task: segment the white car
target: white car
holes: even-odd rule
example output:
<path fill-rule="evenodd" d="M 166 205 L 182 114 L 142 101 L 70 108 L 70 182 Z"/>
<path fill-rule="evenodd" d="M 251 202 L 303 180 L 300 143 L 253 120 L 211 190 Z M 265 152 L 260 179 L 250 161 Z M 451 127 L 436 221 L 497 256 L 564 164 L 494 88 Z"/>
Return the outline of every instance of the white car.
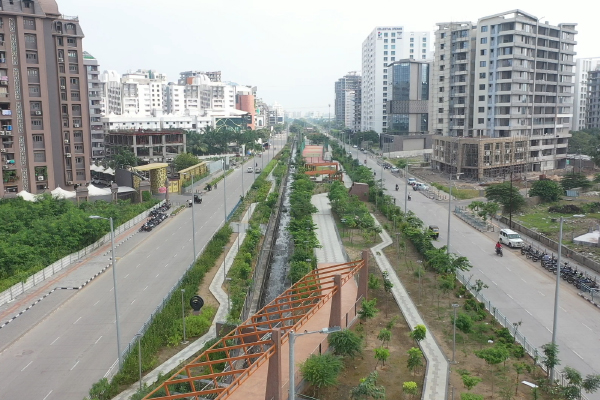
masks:
<path fill-rule="evenodd" d="M 247 173 L 253 173 L 254 171 L 253 167 L 247 167 Z"/>
<path fill-rule="evenodd" d="M 353 145 L 353 148 L 358 148 L 358 146 L 357 145 Z"/>
<path fill-rule="evenodd" d="M 417 183 L 417 182 L 415 178 L 408 178 L 408 184 L 412 186 L 413 185 Z"/>
<path fill-rule="evenodd" d="M 399 168 L 395 167 L 392 167 L 391 170 L 392 173 L 399 173 L 400 169 L 399 171 Z"/>
<path fill-rule="evenodd" d="M 428 190 L 429 188 L 429 186 L 423 183 L 418 182 L 413 186 L 417 189 L 415 190 Z"/>
<path fill-rule="evenodd" d="M 524 242 L 518 233 L 512 230 L 508 229 L 501 229 L 499 236 L 499 242 L 503 244 L 507 245 L 511 248 L 517 247 L 519 248 L 524 246 Z"/>

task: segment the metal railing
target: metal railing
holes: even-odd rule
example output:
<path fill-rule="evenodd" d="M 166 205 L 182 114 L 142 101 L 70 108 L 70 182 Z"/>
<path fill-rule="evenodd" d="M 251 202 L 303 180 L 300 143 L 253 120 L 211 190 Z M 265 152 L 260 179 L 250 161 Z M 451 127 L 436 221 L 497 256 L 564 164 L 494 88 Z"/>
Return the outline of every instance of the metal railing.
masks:
<path fill-rule="evenodd" d="M 61 271 L 89 255 L 107 243 L 110 243 L 110 232 L 94 243 L 78 251 L 64 257 L 31 276 L 24 281 L 14 285 L 0 294 L 0 305 L 12 302 L 18 296 L 24 293 L 28 290 L 40 284 Z M 114 232 L 115 237 L 129 229 L 140 222 L 146 219 L 151 210 L 158 208 L 164 203 L 164 200 L 158 204 L 140 214 L 116 228 Z"/>
<path fill-rule="evenodd" d="M 463 207 L 455 206 L 454 214 L 459 218 L 481 232 L 494 231 L 494 226 L 482 220 L 468 211 L 466 211 Z"/>

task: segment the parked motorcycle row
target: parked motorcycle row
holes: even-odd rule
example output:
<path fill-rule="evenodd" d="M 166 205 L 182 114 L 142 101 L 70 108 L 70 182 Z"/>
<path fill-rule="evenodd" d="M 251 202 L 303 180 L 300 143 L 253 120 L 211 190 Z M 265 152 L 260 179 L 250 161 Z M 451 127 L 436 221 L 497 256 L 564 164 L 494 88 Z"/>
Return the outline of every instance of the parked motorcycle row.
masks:
<path fill-rule="evenodd" d="M 583 272 L 578 271 L 576 267 L 571 267 L 567 261 L 561 264 L 560 271 L 561 278 L 574 285 L 578 289 L 586 288 L 593 289 L 597 289 L 600 287 L 596 280 L 596 278 L 592 279 Z M 552 273 L 557 274 L 558 264 L 557 258 L 553 255 L 551 256 L 546 253 L 536 249 L 533 249 L 531 245 L 521 248 L 521 254 L 535 262 L 540 261 L 543 268 Z"/>
<path fill-rule="evenodd" d="M 150 211 L 148 220 L 140 227 L 139 232 L 149 232 L 158 225 L 162 222 L 168 218 L 166 212 L 171 207 L 169 203 L 166 203 L 158 208 Z"/>

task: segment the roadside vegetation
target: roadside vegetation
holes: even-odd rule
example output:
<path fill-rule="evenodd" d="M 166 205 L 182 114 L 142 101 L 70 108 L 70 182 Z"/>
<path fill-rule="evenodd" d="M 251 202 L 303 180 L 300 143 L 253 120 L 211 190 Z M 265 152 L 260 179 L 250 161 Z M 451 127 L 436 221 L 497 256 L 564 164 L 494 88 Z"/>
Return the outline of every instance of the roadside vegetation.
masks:
<path fill-rule="evenodd" d="M 58 260 L 92 244 L 110 231 L 109 223 L 103 220 L 89 219 L 90 214 L 113 218 L 115 228 L 129 220 L 156 204 L 157 200 L 151 199 L 142 203 L 131 203 L 127 201 L 112 203 L 103 201 L 85 202 L 78 205 L 71 201 L 54 199 L 49 195 L 39 196 L 37 202 L 29 202 L 19 198 L 0 200 L 0 220 L 4 221 L 0 229 L 0 292 L 19 282 L 24 281 L 30 276 Z"/>

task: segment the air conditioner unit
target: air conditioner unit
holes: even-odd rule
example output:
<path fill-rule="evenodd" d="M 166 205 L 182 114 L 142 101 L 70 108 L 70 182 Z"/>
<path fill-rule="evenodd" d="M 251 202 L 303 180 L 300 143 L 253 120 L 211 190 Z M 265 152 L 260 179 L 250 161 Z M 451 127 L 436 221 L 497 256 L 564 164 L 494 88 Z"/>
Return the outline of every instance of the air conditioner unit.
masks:
<path fill-rule="evenodd" d="M 67 185 L 73 185 L 73 181 L 67 181 Z"/>
<path fill-rule="evenodd" d="M 59 57 L 58 60 L 60 62 L 64 62 L 64 58 Z"/>
<path fill-rule="evenodd" d="M 78 128 L 82 125 L 78 124 L 75 124 L 73 126 L 76 128 Z"/>
<path fill-rule="evenodd" d="M 4 148 L 0 149 L 0 152 L 4 152 L 3 153 L 7 151 L 5 150 L 7 149 Z"/>
<path fill-rule="evenodd" d="M 62 85 L 61 84 L 60 89 L 65 90 L 66 88 L 66 86 Z"/>
<path fill-rule="evenodd" d="M 69 140 L 67 139 L 65 139 L 64 142 L 65 144 L 69 144 Z"/>
<path fill-rule="evenodd" d="M 8 165 L 4 165 L 3 168 L 4 169 L 9 169 L 9 166 Z"/>
<path fill-rule="evenodd" d="M 71 153 L 66 153 L 66 157 L 69 158 L 73 157 L 72 156 Z"/>
<path fill-rule="evenodd" d="M 5 136 L 6 134 L 6 132 L 4 131 L 0 131 L 0 136 Z"/>
<path fill-rule="evenodd" d="M 40 175 L 37 177 L 38 181 L 44 181 L 45 179 L 46 178 L 42 175 Z"/>
<path fill-rule="evenodd" d="M 42 111 L 35 111 L 35 115 L 42 115 Z"/>

